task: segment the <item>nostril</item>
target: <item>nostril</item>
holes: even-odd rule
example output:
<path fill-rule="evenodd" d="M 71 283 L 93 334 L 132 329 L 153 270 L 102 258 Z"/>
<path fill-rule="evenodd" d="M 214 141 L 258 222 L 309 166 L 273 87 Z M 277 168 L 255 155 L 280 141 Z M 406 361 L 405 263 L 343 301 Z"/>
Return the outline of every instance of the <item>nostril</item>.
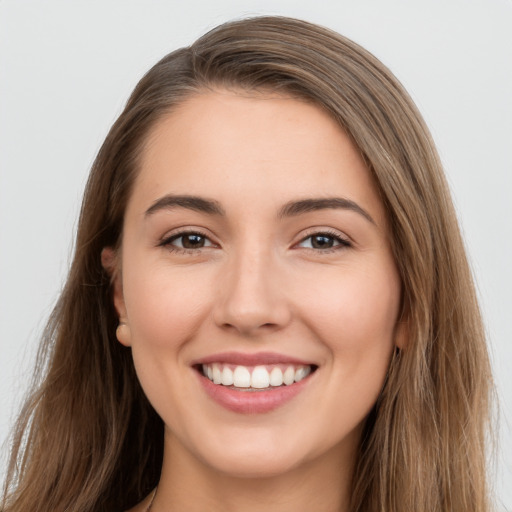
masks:
<path fill-rule="evenodd" d="M 246 318 L 245 319 L 239 318 L 241 319 L 236 319 L 231 322 L 226 322 L 221 325 L 221 327 L 227 330 L 235 331 L 243 335 L 255 335 L 259 332 L 267 332 L 279 329 L 280 325 L 277 323 L 270 322 L 260 323 L 257 321 L 252 321 Z"/>

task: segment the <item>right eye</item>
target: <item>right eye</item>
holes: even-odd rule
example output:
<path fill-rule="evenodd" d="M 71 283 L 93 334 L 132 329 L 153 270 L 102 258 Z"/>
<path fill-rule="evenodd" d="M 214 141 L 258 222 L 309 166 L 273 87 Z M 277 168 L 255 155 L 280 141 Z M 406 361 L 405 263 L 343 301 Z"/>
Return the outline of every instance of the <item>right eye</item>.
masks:
<path fill-rule="evenodd" d="M 165 247 L 172 251 L 181 251 L 199 250 L 206 247 L 213 247 L 214 245 L 212 241 L 202 233 L 196 232 L 181 232 L 168 237 L 162 241 L 160 245 Z"/>

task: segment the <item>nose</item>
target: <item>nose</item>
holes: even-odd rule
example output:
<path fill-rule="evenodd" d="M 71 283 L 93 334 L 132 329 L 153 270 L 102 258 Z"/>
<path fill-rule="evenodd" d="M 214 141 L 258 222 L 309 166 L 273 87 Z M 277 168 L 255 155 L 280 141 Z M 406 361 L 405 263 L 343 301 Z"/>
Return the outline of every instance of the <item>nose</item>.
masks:
<path fill-rule="evenodd" d="M 247 251 L 243 254 L 239 254 L 227 264 L 220 279 L 218 296 L 214 312 L 214 319 L 217 325 L 224 329 L 235 331 L 245 336 L 256 337 L 262 334 L 279 330 L 286 326 L 291 320 L 291 310 L 289 302 L 286 297 L 286 289 L 277 263 L 271 254 L 260 251 Z"/>

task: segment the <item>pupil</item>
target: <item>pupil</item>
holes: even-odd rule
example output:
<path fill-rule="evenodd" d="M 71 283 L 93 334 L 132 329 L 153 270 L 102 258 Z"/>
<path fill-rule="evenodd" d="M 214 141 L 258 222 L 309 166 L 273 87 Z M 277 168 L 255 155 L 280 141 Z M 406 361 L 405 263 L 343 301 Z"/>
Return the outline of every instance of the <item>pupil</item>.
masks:
<path fill-rule="evenodd" d="M 312 246 L 315 248 L 323 249 L 327 248 L 331 248 L 333 245 L 333 240 L 331 237 L 323 235 L 317 235 L 313 237 L 312 242 Z"/>
<path fill-rule="evenodd" d="M 183 237 L 182 244 L 184 248 L 194 248 L 203 247 L 204 245 L 204 239 L 205 238 L 200 235 L 194 234 L 190 234 L 192 235 L 187 235 Z"/>

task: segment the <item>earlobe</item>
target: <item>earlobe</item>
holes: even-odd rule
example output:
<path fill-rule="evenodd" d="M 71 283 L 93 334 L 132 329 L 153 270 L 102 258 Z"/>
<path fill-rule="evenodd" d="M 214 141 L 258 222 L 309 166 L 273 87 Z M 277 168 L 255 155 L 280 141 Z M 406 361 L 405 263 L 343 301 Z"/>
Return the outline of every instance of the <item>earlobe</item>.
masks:
<path fill-rule="evenodd" d="M 130 329 L 127 323 L 122 321 L 121 320 L 116 330 L 116 336 L 118 341 L 123 345 L 129 347 L 131 346 L 131 334 Z"/>
<path fill-rule="evenodd" d="M 114 305 L 119 319 L 119 324 L 116 330 L 116 336 L 119 342 L 126 346 L 131 346 L 131 334 L 127 319 L 127 313 L 124 298 L 120 268 L 119 258 L 115 250 L 110 247 L 105 247 L 101 253 L 101 262 L 103 267 L 110 277 Z"/>

